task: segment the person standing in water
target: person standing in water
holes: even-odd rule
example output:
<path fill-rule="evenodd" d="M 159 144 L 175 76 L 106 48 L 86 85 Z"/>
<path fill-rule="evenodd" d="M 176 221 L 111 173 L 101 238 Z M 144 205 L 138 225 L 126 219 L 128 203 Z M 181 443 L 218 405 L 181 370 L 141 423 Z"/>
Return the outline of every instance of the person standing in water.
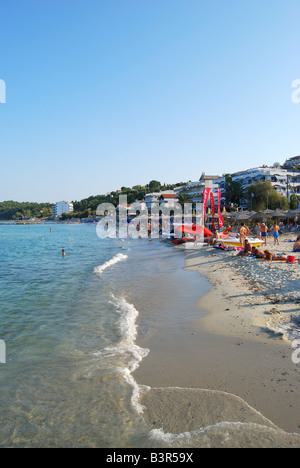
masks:
<path fill-rule="evenodd" d="M 66 250 L 62 249 L 62 256 L 65 257 L 66 255 L 65 251 Z"/>

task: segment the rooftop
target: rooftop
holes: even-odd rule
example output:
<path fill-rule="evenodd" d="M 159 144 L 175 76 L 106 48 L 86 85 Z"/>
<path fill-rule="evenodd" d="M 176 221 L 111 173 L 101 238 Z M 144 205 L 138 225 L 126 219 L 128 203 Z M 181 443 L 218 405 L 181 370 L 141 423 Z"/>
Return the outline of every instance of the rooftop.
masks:
<path fill-rule="evenodd" d="M 294 157 L 288 158 L 288 161 L 291 161 L 300 159 L 300 156 L 296 156 Z"/>

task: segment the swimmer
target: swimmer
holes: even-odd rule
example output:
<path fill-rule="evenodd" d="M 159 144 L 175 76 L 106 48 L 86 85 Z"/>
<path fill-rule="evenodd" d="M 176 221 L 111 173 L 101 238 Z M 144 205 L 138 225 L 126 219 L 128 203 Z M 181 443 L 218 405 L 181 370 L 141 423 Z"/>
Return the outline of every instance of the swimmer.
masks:
<path fill-rule="evenodd" d="M 62 249 L 62 256 L 65 257 L 66 255 L 65 251 L 66 250 Z"/>

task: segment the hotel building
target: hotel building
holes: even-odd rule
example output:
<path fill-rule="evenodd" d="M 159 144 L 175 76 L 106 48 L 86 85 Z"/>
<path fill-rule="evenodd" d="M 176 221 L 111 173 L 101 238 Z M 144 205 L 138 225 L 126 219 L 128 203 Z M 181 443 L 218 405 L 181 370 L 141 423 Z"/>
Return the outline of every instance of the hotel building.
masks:
<path fill-rule="evenodd" d="M 61 201 L 59 202 L 58 202 L 52 206 L 52 216 L 55 217 L 59 217 L 64 213 L 69 213 L 73 212 L 73 204 L 66 201 Z"/>

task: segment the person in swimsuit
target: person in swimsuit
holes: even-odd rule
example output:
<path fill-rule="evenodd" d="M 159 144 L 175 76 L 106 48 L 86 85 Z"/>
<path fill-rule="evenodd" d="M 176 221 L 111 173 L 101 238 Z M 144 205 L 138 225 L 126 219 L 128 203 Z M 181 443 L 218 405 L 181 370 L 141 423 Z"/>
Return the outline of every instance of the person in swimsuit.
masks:
<path fill-rule="evenodd" d="M 266 250 L 265 251 L 265 259 L 268 261 L 287 261 L 287 258 L 284 253 L 282 254 L 272 254 L 270 251 Z"/>
<path fill-rule="evenodd" d="M 267 244 L 267 238 L 268 228 L 265 223 L 262 223 L 261 228 L 261 236 L 264 241 L 265 247 Z"/>
<path fill-rule="evenodd" d="M 240 238 L 241 246 L 244 247 L 245 245 L 245 239 L 248 234 L 249 234 L 250 230 L 245 224 L 244 222 L 241 223 L 240 234 Z"/>
<path fill-rule="evenodd" d="M 259 239 L 261 239 L 261 228 L 260 223 L 257 223 L 256 226 L 255 231 L 256 229 L 256 234 Z"/>
<path fill-rule="evenodd" d="M 240 251 L 237 255 L 238 256 L 248 256 L 252 255 L 252 246 L 248 240 L 249 239 L 245 239 L 245 245 L 244 250 Z"/>
<path fill-rule="evenodd" d="M 296 242 L 294 244 L 293 248 L 293 252 L 300 252 L 300 234 L 297 238 Z"/>
<path fill-rule="evenodd" d="M 252 253 L 256 258 L 260 259 L 264 259 L 265 257 L 265 253 L 257 248 L 253 248 Z"/>
<path fill-rule="evenodd" d="M 274 245 L 279 245 L 279 234 L 280 228 L 277 224 L 276 222 L 273 229 Z"/>

